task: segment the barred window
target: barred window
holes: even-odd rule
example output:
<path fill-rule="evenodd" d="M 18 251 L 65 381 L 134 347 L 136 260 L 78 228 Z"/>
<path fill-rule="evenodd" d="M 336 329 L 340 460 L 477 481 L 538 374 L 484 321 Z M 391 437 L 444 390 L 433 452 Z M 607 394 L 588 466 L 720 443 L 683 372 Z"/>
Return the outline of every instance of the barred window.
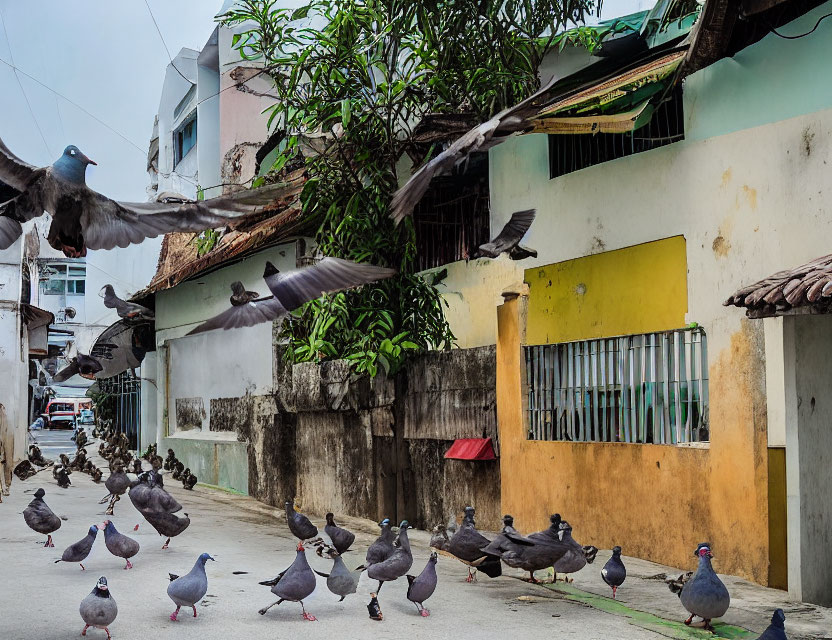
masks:
<path fill-rule="evenodd" d="M 707 342 L 705 331 L 699 327 L 669 331 L 525 347 L 525 386 L 528 439 L 539 440 L 682 444 L 709 440 Z"/>

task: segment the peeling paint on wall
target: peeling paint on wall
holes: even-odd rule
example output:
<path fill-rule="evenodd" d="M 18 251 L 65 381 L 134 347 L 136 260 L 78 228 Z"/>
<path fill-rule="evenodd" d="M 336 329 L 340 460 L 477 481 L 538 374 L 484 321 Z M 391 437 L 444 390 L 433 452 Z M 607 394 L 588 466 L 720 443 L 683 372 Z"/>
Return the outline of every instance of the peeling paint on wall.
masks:
<path fill-rule="evenodd" d="M 183 431 L 202 428 L 203 422 L 207 416 L 204 406 L 204 402 L 202 397 L 194 398 L 175 398 L 176 416 L 176 427 L 177 431 Z"/>

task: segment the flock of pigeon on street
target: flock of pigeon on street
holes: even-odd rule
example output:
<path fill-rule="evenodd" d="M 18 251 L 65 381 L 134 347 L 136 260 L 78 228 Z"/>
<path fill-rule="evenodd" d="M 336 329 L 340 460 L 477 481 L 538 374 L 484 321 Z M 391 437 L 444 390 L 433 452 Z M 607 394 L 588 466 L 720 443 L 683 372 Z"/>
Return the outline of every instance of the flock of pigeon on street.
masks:
<path fill-rule="evenodd" d="M 558 514 L 551 515 L 549 528 L 523 537 L 514 527 L 513 517 L 505 514 L 503 529 L 491 540 L 476 529 L 474 507 L 465 507 L 461 524 L 453 516 L 447 524 L 435 525 L 430 542 L 431 554 L 419 575 L 410 574 L 414 559 L 408 535 L 409 524 L 405 519 L 396 531 L 388 518 L 379 522 L 380 534 L 367 550 L 364 563 L 352 569 L 344 562 L 342 555 L 353 550 L 356 534 L 336 524 L 333 513 L 326 514 L 326 525 L 321 533 L 307 516 L 297 511 L 293 501 L 285 502 L 286 525 L 297 540 L 295 561 L 277 576 L 258 584 L 269 587 L 278 600 L 258 611 L 262 615 L 285 601 L 301 604 L 303 620 L 316 621 L 303 602 L 317 589 L 316 574 L 325 579 L 328 591 L 339 597 L 339 602 L 356 593 L 362 573 L 378 584 L 367 607 L 371 620 L 384 620 L 378 598 L 384 583 L 407 577 L 407 598 L 424 618 L 431 615 L 425 604 L 437 587 L 436 563 L 439 554 L 460 561 L 468 567 L 466 582 L 476 582 L 478 571 L 494 579 L 502 574 L 502 564 L 529 572 L 528 582 L 537 583 L 535 572 L 552 568 L 552 581 L 578 571 L 594 561 L 597 547 L 581 545 L 572 536 L 572 526 Z M 161 549 L 167 549 L 171 539 L 185 531 L 191 523 L 188 515 L 176 516 L 184 507 L 164 488 L 162 468 L 169 469 L 176 456 L 170 450 L 164 463 L 152 445 L 143 457 L 152 467 L 143 472 L 140 460 L 134 460 L 135 480 L 125 473 L 120 459 L 105 484 L 109 493 L 99 504 L 111 501 L 107 512 L 111 514 L 116 501 L 125 493 L 143 518 L 166 539 Z M 725 615 L 731 601 L 728 590 L 712 568 L 710 544 L 701 543 L 694 553 L 700 563 L 696 571 L 667 582 L 670 589 L 678 594 L 683 607 L 691 614 L 684 623 L 691 624 L 695 615 L 703 619 L 703 628 L 714 632 L 711 621 Z M 125 560 L 124 570 L 131 569 L 141 547 L 136 540 L 117 530 L 110 518 L 89 527 L 85 536 L 65 549 L 57 562 L 84 564 L 100 531 L 104 532 L 105 546 L 112 555 Z M 182 607 L 190 608 L 197 618 L 196 606 L 208 591 L 207 561 L 215 559 L 205 552 L 199 556 L 190 572 L 182 576 L 171 574 L 166 592 L 175 606 L 169 620 L 176 622 Z M 90 627 L 103 629 L 110 639 L 109 627 L 117 617 L 118 607 L 104 575 L 80 604 L 79 612 L 84 623 L 83 636 Z M 61 528 L 62 520 L 46 505 L 44 488 L 39 488 L 23 513 L 26 524 L 36 532 L 47 536 L 44 547 L 55 547 L 52 535 Z M 628 574 L 621 558 L 621 547 L 616 546 L 599 575 L 610 588 L 614 599 Z M 783 611 L 779 608 L 759 640 L 786 640 Z M 306 548 L 314 548 L 319 556 L 333 561 L 329 574 L 314 570 L 307 561 Z"/>

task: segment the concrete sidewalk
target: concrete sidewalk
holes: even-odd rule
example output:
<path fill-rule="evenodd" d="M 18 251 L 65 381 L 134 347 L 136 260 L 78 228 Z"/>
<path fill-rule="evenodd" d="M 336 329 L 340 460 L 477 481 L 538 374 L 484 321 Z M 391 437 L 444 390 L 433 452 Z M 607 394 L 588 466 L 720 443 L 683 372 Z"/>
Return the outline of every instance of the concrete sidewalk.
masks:
<path fill-rule="evenodd" d="M 709 633 L 681 626 L 685 611 L 657 574 L 678 575 L 681 571 L 626 557 L 629 575 L 615 603 L 598 574 L 610 552 L 600 552 L 595 563 L 576 575 L 573 585 L 535 586 L 512 578 L 522 574 L 506 568 L 506 577 L 491 580 L 483 575 L 476 584 L 465 584 L 466 566 L 440 556 L 438 590 L 426 604 L 433 615 L 422 619 L 405 596 L 408 583 L 402 579 L 385 585 L 380 598 L 385 621 L 370 621 L 365 606 L 376 583 L 363 576 L 357 593 L 339 604 L 321 579 L 305 605 L 319 619 L 317 623 L 302 621 L 299 604 L 287 602 L 260 617 L 256 610 L 275 601 L 270 591 L 256 582 L 274 577 L 294 560 L 296 543 L 286 528 L 284 512 L 245 497 L 202 486 L 191 492 L 169 479 L 167 488 L 183 505 L 193 524 L 163 552 L 161 539 L 124 498 L 116 504 L 114 522 L 120 531 L 138 540 L 142 547 L 132 571 L 123 571 L 124 561 L 109 554 L 100 534 L 82 572 L 77 565 L 53 564 L 66 546 L 82 538 L 90 524 L 103 521 L 104 506 L 96 503 L 107 491 L 82 474 L 72 473 L 73 487 L 60 490 L 47 470 L 25 482 L 14 481 L 9 499 L 0 506 L 0 639 L 6 640 L 75 638 L 82 627 L 77 606 L 101 574 L 107 577 L 120 611 L 110 631 L 117 640 L 152 638 L 198 639 L 295 637 L 348 639 L 373 637 L 415 640 L 458 637 L 468 631 L 469 638 L 505 640 L 506 635 L 529 637 L 543 634 L 583 640 L 686 638 L 713 638 Z M 832 611 L 787 602 L 783 592 L 766 589 L 735 578 L 725 578 L 732 595 L 732 606 L 719 630 L 722 638 L 754 638 L 768 623 L 772 610 L 779 606 L 786 610 L 789 638 L 832 638 Z M 210 552 L 219 562 L 208 564 L 209 590 L 196 620 L 183 614 L 177 624 L 167 619 L 174 607 L 166 596 L 167 572 L 186 573 L 201 552 Z M 20 515 L 37 487 L 44 486 L 48 505 L 58 514 L 68 517 L 55 536 L 55 549 L 42 548 L 43 537 L 29 530 Z M 375 522 L 338 516 L 339 523 L 357 532 L 355 552 L 344 557 L 349 567 L 362 563 L 365 549 L 379 532 Z M 427 532 L 413 531 L 414 562 L 411 574 L 421 572 L 429 554 Z M 310 565 L 327 573 L 330 564 L 308 551 Z M 90 630 L 87 636 L 93 640 L 106 637 L 102 631 Z M 320 529 L 324 522 L 313 518 Z"/>

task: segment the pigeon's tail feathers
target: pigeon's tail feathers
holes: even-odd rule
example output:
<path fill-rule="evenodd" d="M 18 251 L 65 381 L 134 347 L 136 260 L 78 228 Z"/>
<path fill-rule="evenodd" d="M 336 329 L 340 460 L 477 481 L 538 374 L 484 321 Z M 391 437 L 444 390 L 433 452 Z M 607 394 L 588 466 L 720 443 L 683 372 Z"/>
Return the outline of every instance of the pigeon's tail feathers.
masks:
<path fill-rule="evenodd" d="M 2 215 L 3 208 L 0 206 L 0 250 L 8 249 L 22 234 L 22 226 L 18 221 Z"/>
<path fill-rule="evenodd" d="M 500 558 L 496 556 L 488 556 L 482 563 L 477 566 L 477 569 L 489 577 L 493 579 L 502 575 L 502 567 Z"/>
<path fill-rule="evenodd" d="M 57 563 L 62 562 L 62 559 L 57 559 L 59 560 L 55 560 L 54 563 Z"/>
<path fill-rule="evenodd" d="M 355 570 L 356 571 L 362 571 L 366 570 L 367 566 L 364 564 L 357 566 Z"/>
<path fill-rule="evenodd" d="M 315 570 L 314 571 L 315 573 L 320 576 L 328 579 L 330 574 L 325 573 Z"/>
<path fill-rule="evenodd" d="M 270 587 L 274 586 L 279 582 L 280 578 L 280 576 L 277 577 L 270 580 L 264 581 L 259 582 L 260 585 L 266 586 L 270 586 Z"/>
<path fill-rule="evenodd" d="M 583 546 L 583 552 L 586 560 L 588 564 L 592 564 L 597 556 L 598 548 L 592 545 Z"/>
<path fill-rule="evenodd" d="M 408 581 L 409 586 L 410 585 L 415 581 L 416 577 L 408 574 L 406 577 Z"/>
<path fill-rule="evenodd" d="M 172 582 L 177 579 L 179 578 L 179 576 L 175 574 L 169 573 L 169 578 L 170 582 Z"/>

